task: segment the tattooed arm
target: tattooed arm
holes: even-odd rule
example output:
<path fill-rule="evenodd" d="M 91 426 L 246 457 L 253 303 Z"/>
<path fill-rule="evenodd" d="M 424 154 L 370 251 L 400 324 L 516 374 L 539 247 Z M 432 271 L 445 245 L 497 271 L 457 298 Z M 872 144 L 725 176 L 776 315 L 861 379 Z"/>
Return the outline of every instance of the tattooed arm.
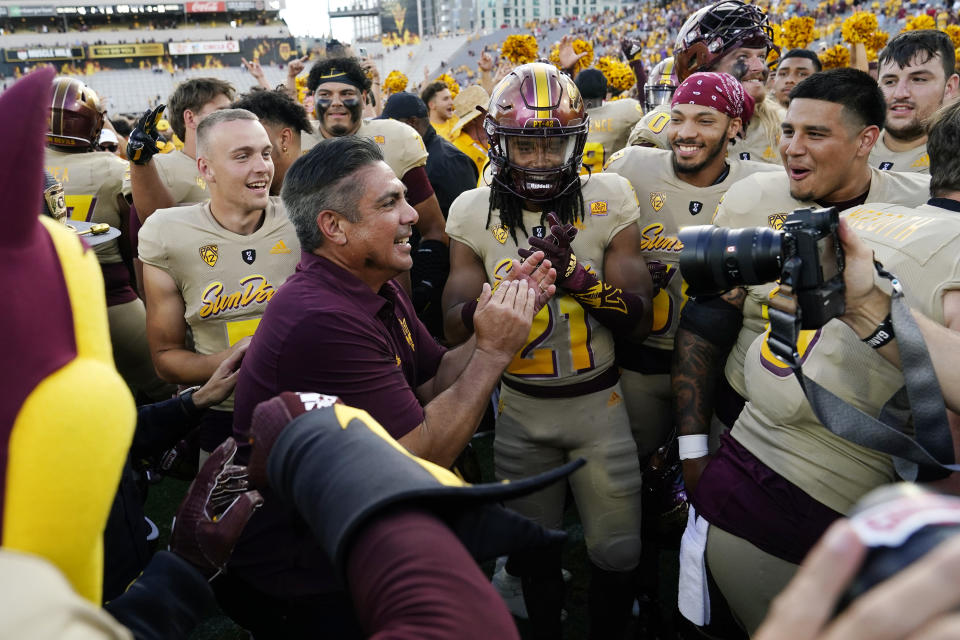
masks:
<path fill-rule="evenodd" d="M 742 323 L 742 309 L 746 294 L 745 289 L 737 288 L 719 297 L 691 299 L 684 308 L 680 326 L 676 335 L 671 370 L 671 379 L 674 419 L 680 436 L 708 435 L 714 405 L 717 383 L 722 375 L 727 355 L 735 342 Z M 683 460 L 683 473 L 688 493 L 693 494 L 703 470 L 711 458 L 708 454 L 700 457 Z"/>

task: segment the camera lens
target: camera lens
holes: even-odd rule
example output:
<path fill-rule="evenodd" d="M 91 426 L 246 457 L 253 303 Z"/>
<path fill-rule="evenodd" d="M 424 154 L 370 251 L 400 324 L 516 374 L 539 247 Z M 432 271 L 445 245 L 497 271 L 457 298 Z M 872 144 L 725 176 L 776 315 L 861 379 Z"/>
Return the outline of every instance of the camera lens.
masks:
<path fill-rule="evenodd" d="M 781 232 L 765 227 L 753 227 L 737 229 L 705 225 L 684 228 L 678 233 L 683 246 L 679 260 L 681 273 L 688 286 L 688 295 L 692 296 L 723 292 L 738 286 L 768 283 L 778 278 L 781 270 Z"/>

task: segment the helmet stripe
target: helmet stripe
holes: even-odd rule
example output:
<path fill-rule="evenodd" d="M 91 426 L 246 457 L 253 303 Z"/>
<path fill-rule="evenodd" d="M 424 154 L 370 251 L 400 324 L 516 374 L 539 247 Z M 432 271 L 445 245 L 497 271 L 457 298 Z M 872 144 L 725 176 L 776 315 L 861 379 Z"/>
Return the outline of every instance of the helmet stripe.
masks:
<path fill-rule="evenodd" d="M 50 129 L 51 133 L 61 134 L 63 125 L 63 109 L 66 100 L 69 84 L 68 82 L 59 82 L 55 84 L 55 91 L 52 101 L 52 110 L 51 112 L 52 120 Z"/>
<path fill-rule="evenodd" d="M 549 109 L 553 106 L 550 94 L 550 85 L 548 75 L 545 67 L 538 66 L 534 68 L 535 92 L 535 109 Z"/>
<path fill-rule="evenodd" d="M 659 83 L 665 85 L 669 84 L 673 84 L 671 80 L 671 76 L 673 72 L 674 64 L 674 58 L 670 57 L 665 60 L 665 63 L 662 70 L 662 74 Z"/>

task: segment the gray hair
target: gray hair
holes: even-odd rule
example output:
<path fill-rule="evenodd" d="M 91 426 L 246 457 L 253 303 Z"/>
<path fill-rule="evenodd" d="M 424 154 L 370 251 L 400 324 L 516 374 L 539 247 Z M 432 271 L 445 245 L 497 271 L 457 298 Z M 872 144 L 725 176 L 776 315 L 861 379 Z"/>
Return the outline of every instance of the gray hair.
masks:
<path fill-rule="evenodd" d="M 213 112 L 203 118 L 199 123 L 197 127 L 197 139 L 196 144 L 198 157 L 202 155 L 206 156 L 207 148 L 212 129 L 222 123 L 234 121 L 245 120 L 259 121 L 256 115 L 251 112 L 244 109 L 221 109 Z"/>
<path fill-rule="evenodd" d="M 317 224 L 317 215 L 324 210 L 334 210 L 353 222 L 360 220 L 357 210 L 365 185 L 350 181 L 360 168 L 382 161 L 383 156 L 378 145 L 368 138 L 350 135 L 323 140 L 294 162 L 286 173 L 281 195 L 288 216 L 296 231 L 302 249 L 310 253 L 323 244 L 323 236 Z"/>

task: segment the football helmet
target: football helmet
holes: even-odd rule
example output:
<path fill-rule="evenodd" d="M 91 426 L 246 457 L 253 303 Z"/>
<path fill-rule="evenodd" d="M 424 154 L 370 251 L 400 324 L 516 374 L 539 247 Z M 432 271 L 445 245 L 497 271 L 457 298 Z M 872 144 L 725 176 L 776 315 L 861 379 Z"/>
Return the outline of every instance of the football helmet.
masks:
<path fill-rule="evenodd" d="M 660 105 L 669 105 L 678 85 L 674 57 L 667 57 L 653 67 L 644 86 L 644 103 L 646 111 L 651 111 Z"/>
<path fill-rule="evenodd" d="M 677 80 L 681 82 L 694 72 L 711 70 L 718 59 L 734 48 L 744 46 L 780 50 L 773 43 L 773 32 L 766 15 L 758 7 L 736 0 L 722 0 L 699 10 L 690 16 L 679 31 L 673 52 L 675 61 Z"/>
<path fill-rule="evenodd" d="M 105 113 L 95 92 L 79 80 L 65 77 L 57 77 L 53 83 L 53 95 L 48 123 L 47 143 L 52 146 L 70 149 L 95 150 L 104 122 Z"/>
<path fill-rule="evenodd" d="M 573 80 L 552 65 L 544 63 L 529 63 L 517 67 L 493 89 L 484 125 L 490 144 L 489 154 L 493 180 L 520 198 L 533 202 L 546 202 L 561 196 L 579 184 L 579 174 L 589 126 L 583 100 Z"/>

